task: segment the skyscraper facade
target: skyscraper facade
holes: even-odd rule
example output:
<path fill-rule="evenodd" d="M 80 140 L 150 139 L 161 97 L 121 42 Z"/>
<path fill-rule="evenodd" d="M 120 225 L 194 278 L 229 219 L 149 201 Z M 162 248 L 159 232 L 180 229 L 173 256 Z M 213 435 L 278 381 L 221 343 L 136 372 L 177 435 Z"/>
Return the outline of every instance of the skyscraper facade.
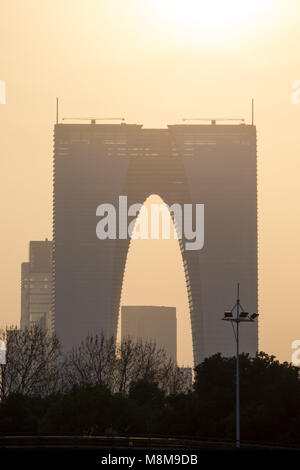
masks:
<path fill-rule="evenodd" d="M 34 324 L 37 324 L 43 328 L 52 332 L 53 328 L 51 311 L 52 299 L 52 242 L 47 240 L 43 241 L 31 241 L 29 247 L 29 262 L 24 262 L 21 266 L 21 330 Z"/>
<path fill-rule="evenodd" d="M 202 250 L 186 250 L 184 244 L 180 244 L 188 294 L 195 364 L 218 351 L 228 356 L 234 354 L 234 342 L 228 325 L 221 321 L 224 309 L 231 308 L 235 295 L 236 283 L 240 281 L 242 301 L 250 311 L 257 311 L 257 199 L 256 162 L 256 129 L 254 125 L 236 124 L 217 124 L 192 125 L 172 125 L 164 129 L 143 129 L 141 125 L 115 124 L 56 124 L 54 139 L 54 213 L 53 226 L 54 248 L 54 307 L 56 332 L 67 349 L 77 343 L 88 333 L 103 331 L 107 334 L 116 335 L 123 275 L 130 240 L 121 238 L 100 240 L 96 237 L 96 209 L 102 202 L 118 206 L 120 195 L 127 195 L 129 205 L 143 202 L 152 194 L 158 194 L 166 204 L 205 204 L 205 241 Z M 246 331 L 241 330 L 241 349 L 255 355 L 258 342 L 257 325 L 251 324 Z"/>

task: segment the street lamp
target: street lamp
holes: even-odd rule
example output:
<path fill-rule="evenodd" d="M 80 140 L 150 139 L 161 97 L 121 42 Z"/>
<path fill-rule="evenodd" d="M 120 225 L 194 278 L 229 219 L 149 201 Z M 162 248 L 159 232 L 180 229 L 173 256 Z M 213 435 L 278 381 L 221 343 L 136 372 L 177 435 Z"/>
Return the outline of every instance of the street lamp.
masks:
<path fill-rule="evenodd" d="M 237 285 L 237 299 L 235 304 L 230 311 L 225 311 L 222 320 L 231 322 L 236 342 L 236 447 L 239 448 L 240 446 L 240 398 L 239 375 L 239 324 L 242 322 L 253 322 L 258 316 L 257 312 L 250 314 L 244 310 L 240 302 L 239 293 L 239 282 Z M 236 312 L 236 316 L 232 315 L 235 310 Z M 234 323 L 236 324 L 236 328 L 234 327 Z"/>

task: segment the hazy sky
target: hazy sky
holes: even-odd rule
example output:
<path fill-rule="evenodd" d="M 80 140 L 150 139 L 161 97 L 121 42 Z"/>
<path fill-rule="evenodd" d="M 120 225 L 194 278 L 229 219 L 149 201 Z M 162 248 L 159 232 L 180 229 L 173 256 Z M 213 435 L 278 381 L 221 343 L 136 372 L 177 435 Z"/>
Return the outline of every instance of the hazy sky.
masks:
<path fill-rule="evenodd" d="M 61 116 L 124 116 L 127 122 L 158 127 L 180 122 L 183 117 L 244 117 L 250 122 L 250 98 L 255 97 L 255 121 L 258 133 L 259 277 L 260 348 L 283 359 L 291 360 L 291 341 L 300 338 L 300 315 L 298 303 L 300 256 L 299 252 L 300 218 L 299 209 L 300 143 L 299 138 L 300 106 L 291 103 L 292 82 L 300 77 L 300 0 L 241 1 L 181 0 L 0 0 L 0 79 L 5 80 L 7 88 L 7 105 L 0 105 L 1 200 L 1 325 L 19 322 L 20 310 L 20 263 L 28 258 L 28 242 L 52 236 L 52 143 L 56 95 L 61 98 Z M 177 305 L 179 318 L 187 318 L 185 293 L 181 268 L 172 253 L 179 253 L 175 245 L 163 249 L 157 245 L 147 251 L 137 248 L 128 264 L 128 276 L 123 295 L 124 302 Z M 179 341 L 179 356 L 183 362 L 189 361 L 190 351 L 186 337 Z M 142 268 L 148 273 L 143 282 L 136 275 Z M 188 326 L 183 334 L 190 334 Z"/>

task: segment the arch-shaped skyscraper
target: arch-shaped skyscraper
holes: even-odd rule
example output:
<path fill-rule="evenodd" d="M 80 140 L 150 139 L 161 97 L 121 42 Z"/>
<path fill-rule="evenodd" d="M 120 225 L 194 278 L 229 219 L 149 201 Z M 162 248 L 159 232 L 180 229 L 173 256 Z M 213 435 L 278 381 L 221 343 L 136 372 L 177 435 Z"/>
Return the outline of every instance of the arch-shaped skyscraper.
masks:
<path fill-rule="evenodd" d="M 56 124 L 54 136 L 54 202 L 53 211 L 54 271 L 54 310 L 56 331 L 66 349 L 74 345 L 87 333 L 103 331 L 110 335 L 116 333 L 123 276 L 130 240 L 121 238 L 100 240 L 96 236 L 97 215 L 96 210 L 101 203 L 109 203 L 118 208 L 120 195 L 128 196 L 128 206 L 134 203 L 143 203 L 150 194 L 158 194 L 166 204 L 205 204 L 205 241 L 202 250 L 186 250 L 183 242 L 181 248 L 188 290 L 195 364 L 218 351 L 228 356 L 234 353 L 234 342 L 228 325 L 220 321 L 224 310 L 230 308 L 234 302 L 236 282 L 240 281 L 242 298 L 249 311 L 257 311 L 257 188 L 256 165 L 256 128 L 251 125 L 219 125 L 214 123 L 205 125 L 172 125 L 165 129 L 143 129 L 141 125 L 92 123 L 88 124 Z M 257 348 L 257 325 L 251 324 L 247 331 L 241 333 L 241 349 L 255 355 Z"/>

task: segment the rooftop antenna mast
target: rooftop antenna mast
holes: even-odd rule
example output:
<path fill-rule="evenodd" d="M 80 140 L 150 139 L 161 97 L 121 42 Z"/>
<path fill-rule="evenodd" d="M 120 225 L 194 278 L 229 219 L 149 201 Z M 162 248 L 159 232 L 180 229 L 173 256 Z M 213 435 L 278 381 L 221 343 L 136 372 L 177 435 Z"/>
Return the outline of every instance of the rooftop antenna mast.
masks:
<path fill-rule="evenodd" d="M 57 96 L 56 101 L 56 124 L 58 124 L 59 120 L 59 99 Z"/>

